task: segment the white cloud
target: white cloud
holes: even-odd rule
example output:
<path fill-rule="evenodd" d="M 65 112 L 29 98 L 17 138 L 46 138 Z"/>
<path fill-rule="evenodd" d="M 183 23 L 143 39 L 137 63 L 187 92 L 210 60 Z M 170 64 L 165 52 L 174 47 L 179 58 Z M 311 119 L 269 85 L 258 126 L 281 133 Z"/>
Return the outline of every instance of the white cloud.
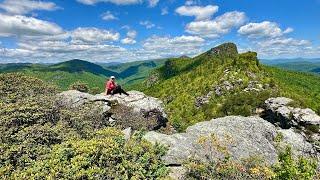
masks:
<path fill-rule="evenodd" d="M 301 57 L 303 56 L 308 57 L 312 57 L 319 56 L 319 52 L 317 51 L 315 47 L 313 47 L 311 42 L 307 40 L 302 40 L 291 38 L 281 37 L 277 37 L 275 38 L 265 39 L 261 39 L 253 41 L 252 40 L 249 44 L 250 48 L 246 48 L 243 50 L 249 50 L 254 51 L 258 53 L 259 57 L 266 58 L 280 58 Z"/>
<path fill-rule="evenodd" d="M 208 5 L 206 6 L 183 6 L 179 7 L 174 11 L 177 13 L 182 16 L 195 16 L 196 20 L 198 21 L 203 20 L 207 20 L 211 18 L 213 14 L 215 14 L 218 10 L 219 9 L 218 6 Z"/>
<path fill-rule="evenodd" d="M 103 43 L 107 41 L 115 41 L 119 40 L 120 36 L 120 34 L 116 32 L 112 32 L 108 30 L 101 29 L 95 28 L 77 28 L 77 29 L 71 32 L 71 35 L 73 42 L 78 43 Z"/>
<path fill-rule="evenodd" d="M 127 32 L 127 37 L 131 38 L 135 38 L 137 36 L 137 32 L 135 30 L 131 30 Z"/>
<path fill-rule="evenodd" d="M 154 25 L 151 21 L 145 20 L 147 21 L 140 21 L 140 23 L 139 24 L 146 27 L 147 29 L 151 29 L 151 28 L 155 27 L 155 23 Z"/>
<path fill-rule="evenodd" d="M 284 34 L 287 34 L 293 32 L 294 30 L 294 29 L 290 27 L 283 31 Z"/>
<path fill-rule="evenodd" d="M 121 43 L 124 44 L 135 44 L 136 42 L 135 37 L 136 39 L 137 33 L 135 30 L 129 30 L 127 33 L 127 37 L 121 40 Z"/>
<path fill-rule="evenodd" d="M 136 42 L 137 41 L 128 37 L 121 40 L 122 45 L 123 44 L 135 44 Z"/>
<path fill-rule="evenodd" d="M 102 19 L 106 21 L 117 20 L 119 19 L 109 11 L 106 12 L 102 14 Z"/>
<path fill-rule="evenodd" d="M 168 12 L 168 7 L 165 7 L 161 9 L 161 15 L 166 15 L 170 12 Z"/>
<path fill-rule="evenodd" d="M 186 28 L 186 32 L 204 37 L 215 38 L 219 37 L 221 35 L 228 33 L 232 28 L 237 27 L 243 24 L 247 20 L 246 16 L 244 12 L 232 11 L 233 12 L 228 12 L 220 16 L 219 16 L 212 20 L 200 21 L 195 21 L 188 24 L 187 24 Z"/>
<path fill-rule="evenodd" d="M 282 30 L 277 23 L 268 21 L 264 21 L 260 23 L 250 23 L 245 25 L 241 27 L 240 28 L 238 31 L 239 34 L 247 36 L 250 38 L 270 38 L 279 37 L 285 34 L 292 32 L 294 30 L 291 28 L 287 28 L 286 30 Z"/>
<path fill-rule="evenodd" d="M 118 5 L 126 5 L 137 4 L 142 2 L 142 0 L 77 0 L 78 2 L 88 5 L 93 5 L 97 3 L 103 2 L 108 3 L 112 3 Z"/>
<path fill-rule="evenodd" d="M 17 14 L 21 15 L 23 14 L 27 14 L 35 10 L 41 10 L 52 11 L 60 8 L 58 7 L 57 7 L 55 3 L 51 2 L 47 2 L 31 0 L 5 0 L 1 3 L 0 4 L 0 8 L 4 10 L 8 13 L 13 14 Z"/>
<path fill-rule="evenodd" d="M 280 46 L 288 47 L 289 46 L 307 46 L 311 44 L 311 42 L 307 40 L 299 40 L 292 38 L 274 38 L 276 39 L 271 39 L 259 42 L 258 43 L 261 47 L 265 47 Z"/>
<path fill-rule="evenodd" d="M 165 37 L 153 36 L 147 39 L 143 42 L 143 46 L 144 50 L 150 53 L 154 53 L 154 55 L 158 57 L 156 58 L 165 57 L 187 55 L 193 55 L 198 54 L 201 50 L 201 48 L 204 44 L 205 40 L 199 37 L 195 36 L 186 36 L 182 35 L 184 36 L 178 36 L 173 38 L 169 37 Z"/>
<path fill-rule="evenodd" d="M 55 35 L 63 33 L 63 29 L 57 25 L 53 23 L 41 20 L 35 18 L 18 15 L 10 16 L 11 15 L 0 14 L 0 36 L 6 36 L 4 37 L 15 36 L 36 36 L 51 35 Z"/>
<path fill-rule="evenodd" d="M 148 0 L 149 4 L 150 7 L 154 7 L 158 4 L 159 0 Z"/>
<path fill-rule="evenodd" d="M 185 5 L 187 5 L 187 6 L 199 4 L 197 1 L 193 0 L 186 0 Z"/>

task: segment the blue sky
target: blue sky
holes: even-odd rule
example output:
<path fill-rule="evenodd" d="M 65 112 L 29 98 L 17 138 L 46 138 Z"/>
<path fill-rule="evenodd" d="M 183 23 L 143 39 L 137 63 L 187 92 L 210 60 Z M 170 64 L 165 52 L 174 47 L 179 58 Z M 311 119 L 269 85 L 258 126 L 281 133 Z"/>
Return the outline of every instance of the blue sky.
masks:
<path fill-rule="evenodd" d="M 0 63 L 13 62 L 58 62 L 76 58 L 88 60 L 94 62 L 128 61 L 174 57 L 183 55 L 194 56 L 224 42 L 235 42 L 240 52 L 251 51 L 257 51 L 260 58 L 285 58 L 304 57 L 308 58 L 320 57 L 320 0 L 308 0 L 304 1 L 280 0 L 188 0 L 184 1 L 178 0 L 41 0 L 0 0 Z"/>

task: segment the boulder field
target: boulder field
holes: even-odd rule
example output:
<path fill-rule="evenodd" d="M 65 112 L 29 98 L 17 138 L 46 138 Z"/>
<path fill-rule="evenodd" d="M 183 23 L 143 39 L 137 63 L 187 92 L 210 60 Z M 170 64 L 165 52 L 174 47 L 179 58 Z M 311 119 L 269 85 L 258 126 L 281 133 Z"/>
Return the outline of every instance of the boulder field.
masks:
<path fill-rule="evenodd" d="M 159 143 L 168 147 L 168 153 L 162 158 L 165 162 L 173 171 L 172 177 L 177 178 L 183 174 L 182 164 L 190 158 L 194 158 L 203 161 L 218 159 L 223 155 L 217 148 L 213 147 L 209 144 L 210 138 L 214 138 L 215 142 L 222 146 L 225 146 L 231 158 L 235 160 L 241 160 L 253 157 L 259 157 L 264 160 L 266 164 L 272 164 L 277 162 L 277 156 L 279 148 L 289 144 L 292 148 L 293 154 L 297 156 L 299 155 L 319 158 L 319 149 L 317 146 L 319 139 L 312 139 L 312 137 L 319 137 L 319 130 L 320 118 L 316 113 L 309 109 L 304 109 L 291 107 L 290 104 L 293 100 L 284 97 L 272 98 L 265 101 L 266 107 L 264 116 L 261 117 L 257 116 L 248 117 L 236 116 L 230 116 L 213 119 L 209 121 L 200 122 L 189 127 L 182 133 L 164 134 L 159 132 L 159 129 L 166 126 L 167 122 L 167 116 L 164 110 L 163 103 L 159 99 L 147 96 L 141 92 L 135 91 L 129 91 L 130 96 L 120 95 L 106 96 L 102 94 L 94 95 L 73 90 L 68 90 L 57 95 L 57 105 L 70 108 L 76 108 L 87 103 L 94 103 L 104 116 L 104 120 L 109 121 L 111 125 L 122 128 L 126 138 L 130 138 L 131 131 L 143 128 L 149 130 L 143 137 L 151 143 Z M 282 139 L 280 143 L 276 140 L 280 135 Z M 208 142 L 200 142 L 204 137 Z M 312 133 L 308 132 L 310 128 L 312 126 Z"/>

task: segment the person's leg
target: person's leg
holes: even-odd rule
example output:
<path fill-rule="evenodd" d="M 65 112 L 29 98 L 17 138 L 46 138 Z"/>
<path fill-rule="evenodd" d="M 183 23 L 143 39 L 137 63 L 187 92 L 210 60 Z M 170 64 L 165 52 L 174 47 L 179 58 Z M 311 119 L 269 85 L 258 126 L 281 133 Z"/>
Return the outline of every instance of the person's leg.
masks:
<path fill-rule="evenodd" d="M 118 84 L 117 89 L 120 95 L 123 93 L 124 94 L 128 96 L 129 94 L 123 90 L 121 86 L 119 85 Z"/>
<path fill-rule="evenodd" d="M 116 94 L 120 94 L 121 96 L 121 92 L 118 86 L 117 85 L 113 91 L 112 90 L 112 95 Z"/>

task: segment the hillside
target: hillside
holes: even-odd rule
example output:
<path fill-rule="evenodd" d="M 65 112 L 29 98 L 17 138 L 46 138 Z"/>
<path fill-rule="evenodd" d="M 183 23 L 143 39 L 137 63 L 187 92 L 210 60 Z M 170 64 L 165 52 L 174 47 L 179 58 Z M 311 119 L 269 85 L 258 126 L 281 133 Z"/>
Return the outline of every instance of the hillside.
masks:
<path fill-rule="evenodd" d="M 266 99 L 272 96 L 284 96 L 292 98 L 297 101 L 300 105 L 309 107 L 319 112 L 320 106 L 320 77 L 315 76 L 302 73 L 296 73 L 266 66 L 260 64 L 257 58 L 257 54 L 253 52 L 238 54 L 236 46 L 231 43 L 227 43 L 212 49 L 194 58 L 190 59 L 177 58 L 168 60 L 164 66 L 156 70 L 148 79 L 145 83 L 147 88 L 141 88 L 146 94 L 163 99 L 171 122 L 174 127 L 182 131 L 187 127 L 197 122 L 210 119 L 216 117 L 221 117 L 229 115 L 242 115 L 247 116 L 259 113 L 259 108 L 263 107 Z"/>
<path fill-rule="evenodd" d="M 163 65 L 167 59 L 160 59 L 156 60 L 138 61 L 133 62 L 123 63 L 115 65 L 108 66 L 104 66 L 106 69 L 117 72 L 118 74 L 122 79 L 120 82 L 121 83 L 126 87 L 130 89 L 132 89 L 137 85 L 141 84 L 149 75 L 153 70 Z"/>
<path fill-rule="evenodd" d="M 94 89 L 101 92 L 104 91 L 104 86 L 106 79 L 113 75 L 117 77 L 118 83 L 122 85 L 128 89 L 132 89 L 132 87 L 140 83 L 148 77 L 150 72 L 154 69 L 163 65 L 166 59 L 122 63 L 101 64 L 101 65 L 81 60 L 77 59 L 51 65 L 34 64 L 26 63 L 18 64 L 20 63 L 4 64 L 0 65 L 0 73 L 21 72 L 31 76 L 39 78 L 48 82 L 56 85 L 62 89 L 62 90 L 66 90 L 72 84 L 76 82 L 82 82 L 87 84 L 90 89 Z"/>

